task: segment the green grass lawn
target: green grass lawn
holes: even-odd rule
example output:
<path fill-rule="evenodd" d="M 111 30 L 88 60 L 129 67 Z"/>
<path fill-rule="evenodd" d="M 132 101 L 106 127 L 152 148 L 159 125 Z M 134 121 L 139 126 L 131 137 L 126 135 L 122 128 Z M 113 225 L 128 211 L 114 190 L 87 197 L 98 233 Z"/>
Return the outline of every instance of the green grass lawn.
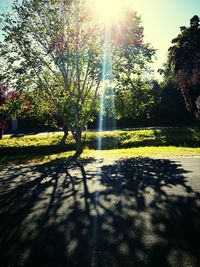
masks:
<path fill-rule="evenodd" d="M 150 147 L 142 147 L 122 149 L 105 150 L 101 150 L 101 151 L 85 149 L 81 156 L 82 159 L 93 158 L 104 158 L 115 159 L 123 158 L 146 157 L 156 158 L 169 157 L 191 157 L 200 156 L 200 148 L 180 147 L 169 146 L 157 147 L 154 146 Z M 67 151 L 59 153 L 46 155 L 23 155 L 5 156 L 0 158 L 0 165 L 9 164 L 23 164 L 40 163 L 44 163 L 56 160 L 67 160 L 72 158 L 76 151 Z"/>
<path fill-rule="evenodd" d="M 119 131 L 101 132 L 103 133 L 91 132 L 83 133 L 83 139 L 85 150 L 81 157 L 102 157 L 106 156 L 113 157 L 137 157 L 144 157 L 195 156 L 200 156 L 200 131 L 195 128 L 169 128 L 165 129 L 123 131 Z M 41 134 L 13 137 L 6 134 L 0 142 L 0 163 L 4 164 L 15 161 L 20 162 L 45 162 L 56 159 L 66 158 L 74 154 L 75 142 L 70 134 L 65 145 L 60 145 L 59 143 L 62 137 L 62 133 L 44 133 L 46 134 Z M 102 139 L 102 145 L 103 151 L 96 151 L 97 143 L 97 139 L 100 135 Z"/>
<path fill-rule="evenodd" d="M 200 131 L 196 128 L 165 128 L 167 129 L 162 129 L 121 131 L 121 130 L 101 132 L 102 133 L 94 132 L 89 132 L 83 133 L 83 140 L 86 147 L 96 149 L 97 143 L 97 138 L 100 137 L 102 138 L 103 149 L 123 148 L 127 148 L 143 146 L 170 146 L 168 145 L 196 147 L 200 146 Z M 0 142 L 0 149 L 6 148 L 23 147 L 38 147 L 57 146 L 62 138 L 63 133 L 43 133 L 45 134 L 28 135 L 26 136 L 12 137 L 6 134 Z M 70 134 L 66 143 L 66 148 L 70 148 L 70 149 L 75 147 L 75 142 Z"/>

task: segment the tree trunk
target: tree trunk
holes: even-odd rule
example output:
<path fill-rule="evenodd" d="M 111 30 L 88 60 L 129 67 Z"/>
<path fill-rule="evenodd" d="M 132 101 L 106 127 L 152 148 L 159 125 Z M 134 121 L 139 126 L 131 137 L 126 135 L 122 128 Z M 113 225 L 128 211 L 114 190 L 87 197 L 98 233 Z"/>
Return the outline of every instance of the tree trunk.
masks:
<path fill-rule="evenodd" d="M 63 144 L 64 145 L 66 141 L 68 134 L 68 127 L 67 123 L 63 125 L 63 128 L 64 134 L 60 142 L 60 144 Z"/>
<path fill-rule="evenodd" d="M 78 130 L 75 135 L 76 147 L 76 155 L 80 155 L 83 151 L 83 147 L 81 138 L 82 134 L 82 131 L 80 130 Z"/>

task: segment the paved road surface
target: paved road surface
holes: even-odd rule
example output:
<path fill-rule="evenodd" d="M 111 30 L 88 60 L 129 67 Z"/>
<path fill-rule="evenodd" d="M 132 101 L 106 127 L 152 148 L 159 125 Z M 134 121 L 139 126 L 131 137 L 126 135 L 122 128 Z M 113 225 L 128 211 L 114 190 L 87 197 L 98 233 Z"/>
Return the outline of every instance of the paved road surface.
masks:
<path fill-rule="evenodd" d="M 200 267 L 200 158 L 140 159 L 123 159 L 119 160 L 90 158 L 81 162 L 73 163 L 55 161 L 44 165 L 2 167 L 0 173 L 0 267 L 16 267 L 20 266 L 37 267 L 91 267 Z"/>

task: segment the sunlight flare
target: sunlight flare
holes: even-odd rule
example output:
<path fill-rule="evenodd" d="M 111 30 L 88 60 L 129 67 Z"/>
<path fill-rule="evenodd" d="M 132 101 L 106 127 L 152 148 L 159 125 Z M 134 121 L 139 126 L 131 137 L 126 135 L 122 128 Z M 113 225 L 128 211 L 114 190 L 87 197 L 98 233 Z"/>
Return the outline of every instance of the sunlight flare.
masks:
<path fill-rule="evenodd" d="M 106 25 L 110 25 L 118 23 L 122 20 L 123 20 L 124 14 L 123 9 L 124 11 L 124 2 L 127 2 L 124 0 L 90 0 L 92 8 L 92 11 L 96 19 L 105 24 Z"/>

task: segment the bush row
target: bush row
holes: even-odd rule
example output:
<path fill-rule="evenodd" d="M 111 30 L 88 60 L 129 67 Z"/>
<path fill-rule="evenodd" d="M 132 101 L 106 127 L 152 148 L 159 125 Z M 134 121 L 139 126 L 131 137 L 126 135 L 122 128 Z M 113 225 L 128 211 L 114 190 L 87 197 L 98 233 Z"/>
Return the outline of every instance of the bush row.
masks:
<path fill-rule="evenodd" d="M 165 129 L 137 130 L 127 131 L 115 131 L 96 133 L 98 132 L 91 132 L 83 133 L 83 139 L 84 147 L 92 149 L 97 149 L 99 137 L 101 141 L 101 145 L 102 149 L 125 148 L 137 147 L 142 146 L 175 146 L 200 147 L 200 131 L 196 128 L 167 128 Z M 75 149 L 75 143 L 71 135 L 69 136 L 65 145 L 60 145 L 59 143 L 62 137 L 61 133 L 56 134 L 49 134 L 30 136 L 25 136 L 10 138 L 6 137 L 0 141 L 0 155 L 6 156 L 4 155 L 33 154 L 42 155 L 58 153 Z"/>

